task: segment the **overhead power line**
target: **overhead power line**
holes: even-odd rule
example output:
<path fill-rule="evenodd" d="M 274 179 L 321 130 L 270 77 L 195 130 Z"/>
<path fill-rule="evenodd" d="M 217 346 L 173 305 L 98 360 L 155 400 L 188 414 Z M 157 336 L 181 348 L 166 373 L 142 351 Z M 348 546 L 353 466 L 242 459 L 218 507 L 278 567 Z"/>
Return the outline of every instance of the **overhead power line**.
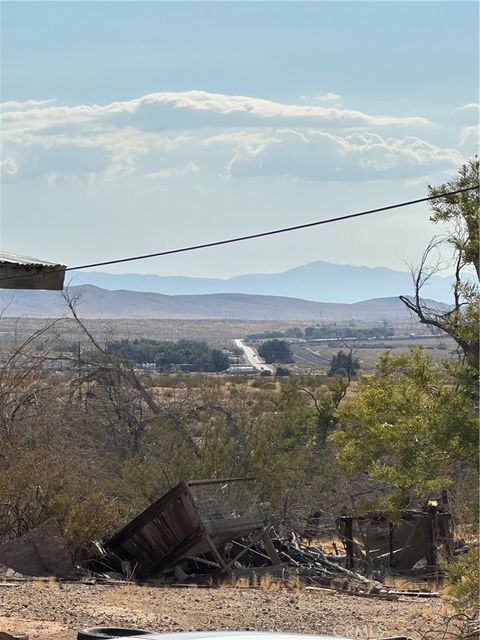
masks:
<path fill-rule="evenodd" d="M 111 260 L 101 261 L 63 268 L 49 270 L 52 271 L 67 271 L 78 270 L 124 263 L 188 252 L 246 241 L 270 236 L 277 235 L 347 220 L 410 206 L 457 194 L 478 190 L 479 186 L 474 186 L 443 193 L 439 195 L 421 198 L 363 211 L 297 225 L 241 236 L 173 249 Z M 0 278 L 0 282 L 17 278 L 26 277 L 22 275 Z M 38 274 L 29 274 L 30 277 Z"/>

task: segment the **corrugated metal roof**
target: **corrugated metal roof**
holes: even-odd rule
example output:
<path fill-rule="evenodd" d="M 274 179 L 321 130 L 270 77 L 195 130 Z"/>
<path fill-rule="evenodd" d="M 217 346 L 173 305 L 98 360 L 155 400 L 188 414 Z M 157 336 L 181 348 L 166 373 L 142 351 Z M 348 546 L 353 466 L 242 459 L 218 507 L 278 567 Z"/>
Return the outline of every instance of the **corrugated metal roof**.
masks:
<path fill-rule="evenodd" d="M 28 256 L 24 256 L 9 252 L 0 251 L 0 289 L 31 289 L 62 290 L 64 282 L 66 265 L 39 260 Z"/>
<path fill-rule="evenodd" d="M 0 263 L 8 263 L 21 265 L 28 266 L 37 266 L 56 267 L 65 266 L 58 263 L 50 262 L 27 256 L 23 256 L 18 254 L 13 253 L 4 251 L 0 251 Z"/>

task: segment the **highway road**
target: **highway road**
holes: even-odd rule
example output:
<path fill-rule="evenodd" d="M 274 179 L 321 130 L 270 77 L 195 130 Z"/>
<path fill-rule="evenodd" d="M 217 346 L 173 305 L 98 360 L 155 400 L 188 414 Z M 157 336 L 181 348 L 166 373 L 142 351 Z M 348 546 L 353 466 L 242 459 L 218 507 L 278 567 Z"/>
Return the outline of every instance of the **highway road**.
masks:
<path fill-rule="evenodd" d="M 259 371 L 270 371 L 272 375 L 275 373 L 274 367 L 266 363 L 258 354 L 255 349 L 244 344 L 243 340 L 239 339 L 232 340 L 236 347 L 243 350 L 245 358 L 249 364 Z"/>
<path fill-rule="evenodd" d="M 292 351 L 295 357 L 308 363 L 309 364 L 321 366 L 325 368 L 329 368 L 331 358 L 317 353 L 312 350 L 307 346 L 303 344 L 296 344 L 292 346 Z"/>

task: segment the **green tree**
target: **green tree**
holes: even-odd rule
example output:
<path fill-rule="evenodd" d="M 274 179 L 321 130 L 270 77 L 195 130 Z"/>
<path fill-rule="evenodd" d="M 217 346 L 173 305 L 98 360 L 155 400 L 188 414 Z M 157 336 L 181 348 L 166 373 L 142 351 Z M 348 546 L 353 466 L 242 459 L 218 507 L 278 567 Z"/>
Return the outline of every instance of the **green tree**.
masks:
<path fill-rule="evenodd" d="M 429 196 L 443 196 L 437 200 L 432 201 L 431 207 L 433 212 L 431 219 L 434 223 L 441 221 L 453 222 L 457 225 L 449 240 L 457 250 L 463 252 L 466 264 L 474 265 L 478 279 L 480 279 L 480 250 L 479 227 L 479 171 L 480 163 L 478 157 L 474 157 L 461 167 L 456 178 L 438 187 L 429 187 Z M 477 187 L 476 191 L 469 191 L 454 195 L 444 195 L 449 192 L 470 187 Z"/>
<path fill-rule="evenodd" d="M 353 358 L 352 352 L 346 353 L 341 349 L 337 354 L 332 357 L 328 374 L 328 376 L 342 376 L 349 379 L 356 374 L 357 371 L 361 368 L 359 358 Z"/>
<path fill-rule="evenodd" d="M 306 397 L 302 392 L 297 380 L 290 378 L 282 386 L 279 394 L 275 394 L 260 414 L 261 404 L 255 410 L 256 415 L 248 437 L 249 441 L 250 460 L 249 467 L 251 473 L 257 477 L 257 490 L 261 501 L 266 503 L 268 510 L 278 515 L 282 509 L 284 514 L 305 490 L 306 484 L 312 480 L 307 472 L 309 457 L 313 455 L 313 444 L 315 432 L 315 414 Z"/>
<path fill-rule="evenodd" d="M 388 352 L 380 356 L 374 376 L 361 375 L 355 398 L 345 400 L 339 407 L 340 427 L 330 436 L 339 447 L 339 459 L 352 479 L 364 475 L 388 490 L 383 506 L 394 509 L 406 505 L 411 499 L 423 497 L 451 484 L 460 465 L 476 465 L 478 460 L 478 424 L 475 410 L 467 394 L 459 393 L 445 374 L 422 350 L 417 350 L 395 358 Z"/>
<path fill-rule="evenodd" d="M 338 406 L 345 396 L 349 386 L 349 381 L 343 377 L 337 377 L 330 381 L 328 386 L 321 388 L 316 394 L 305 388 L 302 390 L 312 399 L 316 413 L 316 418 L 314 444 L 317 449 L 322 449 L 325 447 L 328 435 L 330 434 L 338 423 Z"/>
<path fill-rule="evenodd" d="M 211 356 L 212 366 L 213 370 L 218 372 L 226 370 L 230 364 L 229 358 L 221 351 L 215 349 L 211 351 Z"/>
<path fill-rule="evenodd" d="M 277 376 L 290 376 L 291 374 L 290 370 L 288 368 L 282 367 L 276 367 L 275 374 Z"/>
<path fill-rule="evenodd" d="M 107 354 L 138 364 L 153 363 L 160 369 L 166 370 L 173 365 L 188 364 L 193 371 L 222 371 L 228 368 L 229 364 L 228 357 L 219 350 L 211 350 L 206 342 L 191 340 L 181 340 L 177 342 L 161 341 L 150 339 L 138 339 L 131 341 L 127 340 L 113 341 L 107 347 Z"/>
<path fill-rule="evenodd" d="M 294 360 L 289 343 L 283 340 L 274 339 L 272 340 L 267 340 L 259 347 L 258 351 L 261 357 L 264 358 L 267 363 L 292 363 Z"/>
<path fill-rule="evenodd" d="M 431 470 L 433 480 L 449 460 L 458 467 L 464 464 L 465 456 L 473 455 L 477 465 L 476 474 L 477 482 L 472 494 L 478 496 L 478 403 L 480 298 L 479 286 L 480 274 L 480 251 L 479 160 L 477 156 L 461 167 L 456 178 L 438 187 L 429 187 L 429 195 L 439 197 L 431 202 L 432 223 L 444 222 L 450 227 L 446 240 L 435 238 L 424 252 L 419 268 L 413 273 L 415 290 L 413 298 L 403 296 L 399 297 L 409 309 L 414 312 L 422 323 L 439 329 L 447 333 L 457 342 L 464 354 L 463 363 L 449 363 L 447 368 L 456 383 L 455 390 L 444 393 L 433 407 L 433 414 L 437 414 L 439 409 L 446 411 L 443 416 L 439 416 L 440 424 L 449 424 L 450 442 L 444 441 L 444 461 Z M 433 251 L 445 241 L 452 247 L 454 255 L 455 274 L 452 305 L 447 312 L 431 308 L 422 298 L 422 289 L 438 268 L 430 265 L 430 257 Z M 457 608 L 478 610 L 478 548 L 458 562 L 452 563 L 447 569 L 447 581 L 450 585 L 450 593 Z M 465 188 L 472 189 L 452 196 L 446 193 Z M 465 421 L 463 425 L 455 414 L 455 402 L 458 406 L 458 411 Z M 464 447 L 470 441 L 470 455 Z M 451 397 L 455 392 L 455 401 Z"/>
<path fill-rule="evenodd" d="M 479 159 L 475 157 L 460 168 L 456 178 L 438 187 L 429 187 L 429 196 L 440 196 L 431 202 L 432 215 L 430 219 L 435 223 L 441 222 L 449 224 L 448 238 L 434 238 L 425 251 L 418 268 L 413 274 L 415 288 L 413 297 L 399 296 L 403 303 L 418 316 L 421 323 L 438 328 L 446 332 L 459 344 L 465 355 L 467 363 L 475 377 L 478 377 L 479 361 L 479 320 L 480 298 L 478 285 L 480 276 L 480 253 L 479 230 L 480 226 L 479 187 Z M 430 264 L 433 252 L 446 242 L 450 245 L 454 253 L 455 277 L 452 306 L 447 312 L 430 307 L 422 297 L 425 285 L 438 270 L 438 260 Z M 445 195 L 449 192 L 470 187 L 477 189 L 453 195 Z"/>

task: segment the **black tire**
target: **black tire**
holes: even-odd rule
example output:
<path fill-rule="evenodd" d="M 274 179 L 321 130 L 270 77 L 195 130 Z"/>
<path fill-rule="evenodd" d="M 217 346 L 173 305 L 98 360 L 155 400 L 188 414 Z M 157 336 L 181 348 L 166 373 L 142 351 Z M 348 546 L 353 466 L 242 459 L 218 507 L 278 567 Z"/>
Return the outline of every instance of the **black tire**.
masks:
<path fill-rule="evenodd" d="M 92 628 L 80 630 L 77 635 L 77 640 L 102 640 L 111 639 L 134 636 L 150 635 L 154 632 L 139 629 L 104 627 L 100 628 Z"/>

